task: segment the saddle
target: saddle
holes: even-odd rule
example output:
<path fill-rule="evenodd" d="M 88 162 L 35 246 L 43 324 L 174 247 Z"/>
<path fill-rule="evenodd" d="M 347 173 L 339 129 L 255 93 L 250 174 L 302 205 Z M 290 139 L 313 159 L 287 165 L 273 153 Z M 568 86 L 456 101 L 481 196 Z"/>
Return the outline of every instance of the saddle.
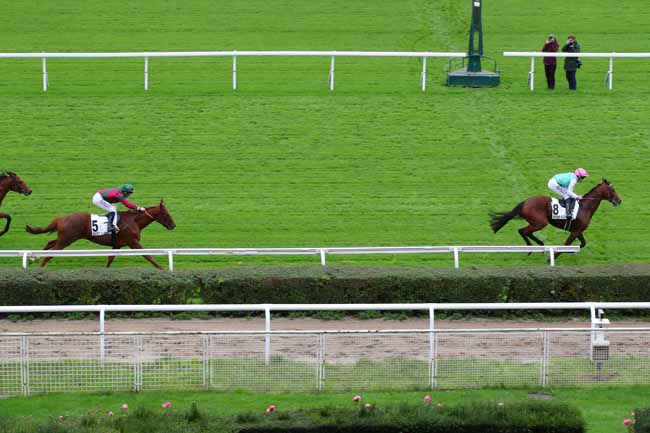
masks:
<path fill-rule="evenodd" d="M 576 219 L 579 211 L 580 206 L 578 201 L 575 201 L 572 211 L 570 215 L 567 214 L 567 201 L 569 200 L 561 199 L 551 198 L 551 219 L 556 220 L 566 220 L 565 229 L 570 225 L 571 221 Z"/>
<path fill-rule="evenodd" d="M 91 214 L 91 236 L 101 236 L 109 234 L 110 231 L 108 215 L 106 214 L 102 215 L 96 214 Z M 120 214 L 117 212 L 115 217 L 117 221 L 117 225 L 119 226 Z"/>

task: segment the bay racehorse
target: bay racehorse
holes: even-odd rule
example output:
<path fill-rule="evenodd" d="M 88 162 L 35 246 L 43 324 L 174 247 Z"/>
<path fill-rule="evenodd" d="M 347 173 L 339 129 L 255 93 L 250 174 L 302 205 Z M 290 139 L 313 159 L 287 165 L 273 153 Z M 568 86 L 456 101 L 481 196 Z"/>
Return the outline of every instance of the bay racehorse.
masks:
<path fill-rule="evenodd" d="M 492 230 L 496 233 L 513 218 L 524 218 L 529 225 L 518 230 L 527 245 L 531 245 L 530 239 L 534 241 L 539 245 L 545 245 L 533 233 L 542 229 L 549 224 L 561 229 L 571 232 L 564 243 L 569 246 L 577 237 L 580 241 L 580 247 L 584 249 L 586 242 L 583 233 L 588 227 L 602 200 L 607 200 L 615 206 L 621 205 L 622 201 L 614 189 L 614 185 L 604 179 L 601 183 L 597 185 L 584 195 L 580 202 L 579 210 L 575 220 L 566 228 L 565 227 L 565 220 L 551 219 L 551 198 L 547 196 L 537 196 L 531 197 L 519 203 L 509 212 L 494 213 L 490 212 Z M 556 257 L 561 253 L 555 253 Z"/>
<path fill-rule="evenodd" d="M 92 236 L 91 215 L 87 213 L 74 213 L 55 218 L 48 226 L 42 228 L 26 226 L 26 231 L 32 234 L 37 234 L 57 232 L 57 238 L 48 242 L 43 250 L 60 250 L 81 239 L 85 239 L 100 245 L 111 246 L 118 249 L 127 246 L 133 249 L 143 249 L 140 241 L 141 231 L 155 221 L 159 223 L 169 230 L 173 230 L 176 226 L 162 200 L 158 206 L 148 207 L 142 212 L 130 211 L 120 212 L 119 229 L 115 245 L 112 245 L 111 235 Z M 159 269 L 163 268 L 150 256 L 144 256 L 143 257 Z M 39 266 L 44 267 L 53 257 L 44 257 Z M 115 257 L 109 255 L 106 267 L 110 267 Z"/>
<path fill-rule="evenodd" d="M 27 196 L 31 195 L 32 191 L 27 185 L 16 173 L 10 172 L 0 172 L 0 205 L 7 194 L 11 191 Z M 0 219 L 6 219 L 6 223 L 4 229 L 0 232 L 0 236 L 4 235 L 9 230 L 11 222 L 11 216 L 8 214 L 0 213 Z"/>

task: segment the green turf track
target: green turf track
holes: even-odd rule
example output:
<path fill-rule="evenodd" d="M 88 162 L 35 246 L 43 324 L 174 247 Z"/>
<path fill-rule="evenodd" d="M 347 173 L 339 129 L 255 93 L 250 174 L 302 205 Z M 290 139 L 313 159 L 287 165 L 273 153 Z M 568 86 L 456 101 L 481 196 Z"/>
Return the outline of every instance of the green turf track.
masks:
<path fill-rule="evenodd" d="M 569 93 L 560 67 L 556 92 L 546 92 L 539 60 L 536 91 L 531 94 L 526 83 L 529 59 L 503 58 L 500 52 L 540 50 L 547 33 L 576 33 L 585 52 L 649 52 L 650 3 L 640 0 L 621 2 L 578 0 L 569 7 L 558 1 L 486 0 L 484 14 L 486 53 L 498 58 L 503 84 L 497 89 L 454 89 L 443 87 L 445 60 L 430 60 L 427 93 L 419 91 L 420 59 L 337 59 L 335 92 L 327 90 L 328 58 L 239 58 L 238 91 L 231 91 L 231 59 L 151 59 L 149 92 L 144 91 L 141 59 L 62 59 L 49 61 L 50 91 L 41 92 L 40 60 L 0 60 L 0 167 L 20 173 L 35 191 L 31 197 L 8 195 L 1 208 L 15 217 L 13 230 L 0 239 L 0 249 L 41 248 L 49 237 L 28 235 L 21 229 L 25 224 L 44 225 L 54 216 L 73 211 L 92 211 L 91 198 L 96 189 L 129 181 L 136 185 L 135 203 L 152 206 L 163 196 L 179 227 L 172 233 L 157 225 L 143 233 L 144 247 L 257 247 L 521 244 L 515 221 L 494 236 L 487 225 L 487 210 L 508 210 L 526 196 L 546 193 L 546 182 L 552 174 L 584 165 L 593 176 L 577 192 L 584 192 L 603 176 L 614 182 L 624 202 L 620 209 L 604 203 L 586 234 L 588 248 L 577 256 L 562 258 L 561 263 L 579 265 L 644 261 L 648 258 L 647 199 L 650 162 L 650 60 L 616 60 L 613 93 L 603 85 L 608 59 L 585 59 L 578 75 L 579 91 Z M 7 4 L 0 18 L 0 52 L 69 52 L 197 50 L 274 50 L 465 51 L 470 1 L 424 0 L 386 1 L 334 0 L 324 3 L 276 0 L 167 2 L 79 1 L 37 2 L 19 0 Z M 360 256 L 329 258 L 334 264 L 451 265 L 451 256 Z M 316 258 L 273 257 L 225 259 L 182 258 L 176 267 L 197 267 L 318 262 Z M 546 265 L 544 258 L 514 255 L 462 256 L 464 265 Z M 52 267 L 98 266 L 102 259 L 53 260 Z M 552 244 L 564 242 L 565 234 L 548 228 L 539 237 Z M 119 259 L 117 265 L 150 266 L 138 257 Z M 0 259 L 0 266 L 18 266 L 17 259 Z"/>

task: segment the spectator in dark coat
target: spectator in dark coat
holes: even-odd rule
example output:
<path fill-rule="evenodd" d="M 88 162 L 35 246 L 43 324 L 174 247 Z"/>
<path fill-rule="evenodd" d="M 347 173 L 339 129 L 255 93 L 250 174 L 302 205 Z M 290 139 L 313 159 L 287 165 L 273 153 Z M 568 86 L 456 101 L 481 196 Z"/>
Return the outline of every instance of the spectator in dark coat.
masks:
<path fill-rule="evenodd" d="M 544 57 L 543 60 L 548 89 L 553 90 L 555 87 L 555 80 L 556 64 L 557 62 L 555 57 Z M 559 49 L 559 44 L 558 44 L 555 36 L 552 33 L 548 38 L 543 47 L 542 52 L 557 52 Z"/>
<path fill-rule="evenodd" d="M 577 57 L 566 57 L 564 60 L 564 67 L 566 75 L 570 90 L 576 90 L 577 86 L 576 77 L 576 71 L 582 65 Z M 568 37 L 567 43 L 562 47 L 562 52 L 573 53 L 580 52 L 580 46 L 576 39 L 575 35 L 571 34 Z"/>

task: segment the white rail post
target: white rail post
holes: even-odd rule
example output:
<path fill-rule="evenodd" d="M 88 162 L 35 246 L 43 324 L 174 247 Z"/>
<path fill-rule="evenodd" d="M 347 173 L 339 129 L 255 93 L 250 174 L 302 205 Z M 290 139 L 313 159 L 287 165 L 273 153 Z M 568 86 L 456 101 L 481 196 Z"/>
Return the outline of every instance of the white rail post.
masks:
<path fill-rule="evenodd" d="M 46 63 L 46 58 L 44 55 L 42 58 L 42 65 L 43 85 L 43 90 L 44 92 L 48 90 L 48 79 Z"/>
<path fill-rule="evenodd" d="M 233 56 L 232 75 L 232 89 L 235 90 L 237 89 L 237 59 L 236 52 L 235 50 Z"/>
<path fill-rule="evenodd" d="M 321 391 L 324 389 L 324 354 L 325 336 L 322 332 L 318 334 L 318 390 Z"/>
<path fill-rule="evenodd" d="M 436 388 L 437 383 L 436 382 L 436 363 L 435 356 L 436 358 L 435 347 L 435 334 L 434 309 L 431 305 L 429 308 L 429 374 L 429 378 L 430 386 L 432 389 Z"/>
<path fill-rule="evenodd" d="M 27 398 L 30 394 L 29 363 L 29 341 L 28 336 L 20 336 L 20 356 L 21 378 L 21 385 L 22 395 Z"/>
<path fill-rule="evenodd" d="M 174 251 L 170 250 L 169 249 L 168 254 L 168 258 L 169 270 L 170 272 L 174 272 L 173 252 Z"/>
<path fill-rule="evenodd" d="M 105 351 L 105 341 L 104 337 L 105 327 L 105 310 L 104 305 L 100 307 L 99 317 L 100 325 L 99 323 L 100 345 L 100 362 L 103 366 L 104 361 Z"/>
<path fill-rule="evenodd" d="M 134 391 L 142 391 L 142 354 L 143 350 L 142 341 L 142 335 L 135 335 L 134 338 L 135 353 L 134 356 Z"/>
<path fill-rule="evenodd" d="M 270 333 L 271 329 L 270 320 L 271 319 L 270 306 L 265 304 L 265 333 L 266 331 L 265 338 L 265 364 L 268 366 L 271 360 L 270 351 L 270 337 L 271 339 Z"/>
<path fill-rule="evenodd" d="M 329 84 L 329 87 L 330 91 L 334 91 L 334 84 L 335 64 L 335 57 L 334 54 L 331 58 L 330 68 L 328 80 Z"/>
<path fill-rule="evenodd" d="M 28 259 L 28 252 L 23 252 L 22 257 L 22 265 L 23 269 L 27 269 Z"/>
<path fill-rule="evenodd" d="M 203 387 L 205 390 L 209 390 L 210 386 L 210 374 L 209 351 L 209 335 L 201 335 L 202 349 L 202 355 L 203 367 L 202 371 Z"/>
<path fill-rule="evenodd" d="M 529 80 L 530 90 L 533 91 L 534 89 L 534 81 L 535 61 L 535 57 L 533 56 L 531 56 L 531 68 L 529 74 Z"/>
<path fill-rule="evenodd" d="M 320 249 L 320 254 L 321 264 L 322 266 L 326 266 L 326 252 L 324 249 Z"/>
<path fill-rule="evenodd" d="M 459 249 L 456 247 L 453 248 L 454 260 L 454 268 L 459 268 Z"/>
<path fill-rule="evenodd" d="M 148 58 L 149 57 L 145 56 L 144 61 L 144 89 L 147 90 L 148 90 L 149 86 L 148 75 Z"/>
<path fill-rule="evenodd" d="M 548 336 L 548 331 L 544 331 L 542 334 L 542 371 L 540 379 L 540 383 L 544 388 L 548 386 L 548 361 L 549 357 Z"/>
<path fill-rule="evenodd" d="M 551 247 L 549 249 L 549 258 L 550 266 L 553 267 L 555 266 L 555 262 L 554 249 L 555 248 Z"/>
<path fill-rule="evenodd" d="M 423 57 L 422 59 L 422 63 L 421 84 L 421 90 L 424 92 L 426 89 L 426 57 Z"/>
<path fill-rule="evenodd" d="M 610 57 L 609 62 L 608 81 L 608 87 L 610 91 L 613 89 L 613 64 L 614 58 L 612 57 Z"/>

